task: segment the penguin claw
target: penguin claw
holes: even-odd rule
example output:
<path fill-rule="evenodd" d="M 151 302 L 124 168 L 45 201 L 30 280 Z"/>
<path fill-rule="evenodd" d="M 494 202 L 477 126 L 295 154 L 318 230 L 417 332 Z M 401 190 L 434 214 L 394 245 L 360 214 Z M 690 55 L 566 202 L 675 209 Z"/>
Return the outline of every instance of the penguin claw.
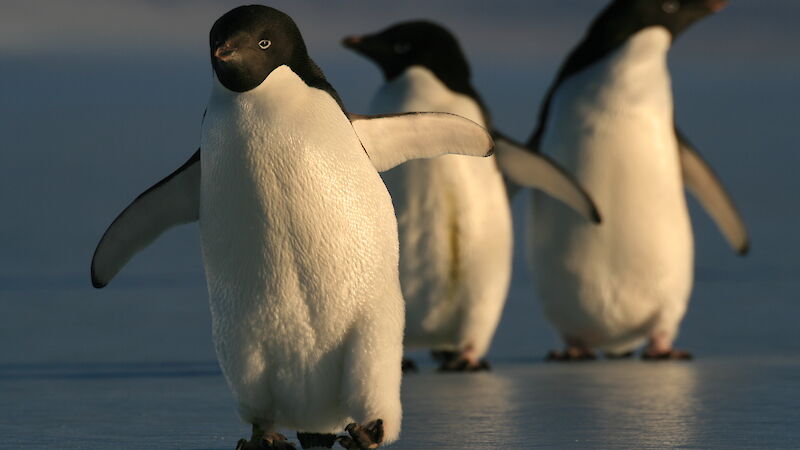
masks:
<path fill-rule="evenodd" d="M 467 358 L 460 357 L 449 361 L 442 362 L 438 369 L 439 372 L 470 372 L 489 371 L 491 368 L 487 360 L 483 360 L 473 361 Z"/>
<path fill-rule="evenodd" d="M 434 359 L 440 363 L 438 370 L 440 372 L 468 372 L 489 371 L 491 368 L 487 360 L 477 360 L 468 356 L 469 352 L 445 351 L 432 351 L 431 354 Z"/>
<path fill-rule="evenodd" d="M 648 361 L 682 360 L 687 361 L 693 359 L 693 355 L 687 351 L 672 349 L 665 351 L 657 351 L 649 348 L 642 353 L 642 359 Z"/>
<path fill-rule="evenodd" d="M 378 419 L 363 425 L 352 423 L 347 426 L 345 430 L 350 435 L 337 438 L 341 446 L 349 450 L 355 450 L 372 449 L 376 448 L 383 442 L 384 436 L 384 429 L 382 419 Z"/>
<path fill-rule="evenodd" d="M 604 353 L 605 358 L 611 360 L 618 360 L 627 359 L 631 358 L 634 354 L 633 350 L 628 352 L 618 354 L 614 353 Z"/>
<path fill-rule="evenodd" d="M 296 448 L 294 444 L 288 441 L 287 437 L 277 432 L 265 433 L 260 439 L 252 439 L 248 441 L 244 439 L 240 439 L 237 444 L 236 450 L 295 450 Z"/>
<path fill-rule="evenodd" d="M 403 358 L 401 363 L 402 373 L 406 374 L 410 373 L 414 373 L 418 372 L 418 368 L 414 360 L 406 358 Z"/>
<path fill-rule="evenodd" d="M 587 361 L 596 360 L 596 354 L 590 349 L 575 347 L 569 347 L 563 351 L 549 351 L 545 358 L 545 361 L 554 362 L 552 361 L 560 362 Z"/>
<path fill-rule="evenodd" d="M 318 448 L 332 448 L 337 441 L 337 436 L 334 434 L 327 434 L 313 433 L 297 432 L 297 437 L 303 449 Z"/>

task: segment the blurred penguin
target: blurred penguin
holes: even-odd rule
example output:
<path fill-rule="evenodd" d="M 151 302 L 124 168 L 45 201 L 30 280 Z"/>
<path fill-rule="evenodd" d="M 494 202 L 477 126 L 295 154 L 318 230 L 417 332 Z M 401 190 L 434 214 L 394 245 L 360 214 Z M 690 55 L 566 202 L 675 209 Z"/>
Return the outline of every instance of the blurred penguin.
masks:
<path fill-rule="evenodd" d="M 691 354 L 672 347 L 686 310 L 693 282 L 693 236 L 683 188 L 690 189 L 712 216 L 734 250 L 743 255 L 748 251 L 748 239 L 744 224 L 717 177 L 675 126 L 670 76 L 666 57 L 674 39 L 693 23 L 724 8 L 725 0 L 614 0 L 591 25 L 587 33 L 562 66 L 541 107 L 538 125 L 527 146 L 535 152 L 547 153 L 568 169 L 588 190 L 605 216 L 602 227 L 589 226 L 561 205 L 541 195 L 533 195 L 529 250 L 543 311 L 566 343 L 565 351 L 550 352 L 550 360 L 593 359 L 596 348 L 611 356 L 626 356 L 647 341 L 644 359 L 689 359 Z"/>
<path fill-rule="evenodd" d="M 474 371 L 488 369 L 488 364 L 483 358 L 489 348 L 505 302 L 511 275 L 512 253 L 512 221 L 504 173 L 509 172 L 510 181 L 525 186 L 541 188 L 570 205 L 585 216 L 574 215 L 578 221 L 599 221 L 599 215 L 585 192 L 553 162 L 542 155 L 533 154 L 495 132 L 496 152 L 508 153 L 512 168 L 507 171 L 493 157 L 480 160 L 449 155 L 425 161 L 413 161 L 382 174 L 393 200 L 398 220 L 400 244 L 400 277 L 406 308 L 405 344 L 409 347 L 430 348 L 442 371 Z M 381 114 L 420 111 L 446 112 L 466 117 L 487 128 L 491 126 L 487 109 L 472 84 L 469 65 L 455 37 L 442 26 L 426 21 L 398 23 L 376 34 L 346 37 L 342 44 L 378 64 L 386 80 L 373 99 L 370 113 Z M 405 368 L 413 368 L 413 363 L 406 359 Z"/>

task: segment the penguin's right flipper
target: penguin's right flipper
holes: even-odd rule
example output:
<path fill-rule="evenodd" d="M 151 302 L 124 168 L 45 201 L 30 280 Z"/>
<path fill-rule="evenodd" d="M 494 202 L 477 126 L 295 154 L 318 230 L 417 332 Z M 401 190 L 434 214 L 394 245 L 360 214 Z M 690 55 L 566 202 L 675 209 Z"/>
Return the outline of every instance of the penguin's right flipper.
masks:
<path fill-rule="evenodd" d="M 495 143 L 495 156 L 500 170 L 510 183 L 509 191 L 512 196 L 520 187 L 538 189 L 561 201 L 592 222 L 597 223 L 602 222 L 600 214 L 594 202 L 585 190 L 555 162 L 542 153 L 532 151 L 497 132 L 493 132 L 493 136 Z"/>
<path fill-rule="evenodd" d="M 493 144 L 492 139 L 488 131 L 471 120 L 450 113 L 439 113 L 417 112 L 371 116 L 348 114 L 355 131 L 374 166 L 381 173 L 411 159 L 430 158 L 448 154 L 456 154 L 483 157 L 491 155 Z"/>
<path fill-rule="evenodd" d="M 175 171 L 137 197 L 112 223 L 102 237 L 95 251 L 91 266 L 92 285 L 96 288 L 101 288 L 107 285 L 110 281 L 134 255 L 146 247 L 165 231 L 177 225 L 197 221 L 199 217 L 200 168 L 200 150 L 198 149 L 188 161 Z"/>
<path fill-rule="evenodd" d="M 685 136 L 676 127 L 676 134 L 678 139 L 681 164 L 685 186 L 692 192 L 715 222 L 722 233 L 732 248 L 741 255 L 747 254 L 749 247 L 749 239 L 745 225 L 733 202 L 723 186 L 708 164 L 697 152 Z"/>

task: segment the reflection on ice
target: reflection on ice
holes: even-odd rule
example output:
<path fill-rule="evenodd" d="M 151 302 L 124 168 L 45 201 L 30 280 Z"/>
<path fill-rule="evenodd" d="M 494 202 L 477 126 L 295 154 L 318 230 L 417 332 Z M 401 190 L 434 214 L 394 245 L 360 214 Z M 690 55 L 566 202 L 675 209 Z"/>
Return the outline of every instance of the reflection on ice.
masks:
<path fill-rule="evenodd" d="M 600 367 L 596 370 L 586 370 L 579 372 L 569 384 L 588 387 L 576 390 L 574 401 L 579 411 L 584 408 L 588 409 L 586 420 L 592 425 L 587 427 L 590 440 L 612 446 L 630 446 L 634 443 L 650 442 L 660 447 L 684 446 L 695 441 L 695 428 L 701 408 L 697 396 L 697 374 L 695 366 L 690 363 L 635 363 L 631 362 Z M 577 426 L 585 427 L 588 423 L 582 423 Z"/>
<path fill-rule="evenodd" d="M 696 365 L 689 363 L 646 363 L 630 361 L 565 364 L 543 364 L 503 367 L 487 374 L 442 376 L 435 374 L 425 374 L 406 377 L 404 384 L 405 429 L 417 436 L 424 436 L 424 442 L 412 442 L 408 432 L 400 444 L 405 448 L 453 448 L 453 442 L 467 442 L 475 448 L 526 448 L 542 446 L 588 445 L 607 447 L 658 446 L 682 446 L 698 443 L 695 427 L 702 422 L 699 417 L 703 407 L 697 392 L 699 380 Z"/>

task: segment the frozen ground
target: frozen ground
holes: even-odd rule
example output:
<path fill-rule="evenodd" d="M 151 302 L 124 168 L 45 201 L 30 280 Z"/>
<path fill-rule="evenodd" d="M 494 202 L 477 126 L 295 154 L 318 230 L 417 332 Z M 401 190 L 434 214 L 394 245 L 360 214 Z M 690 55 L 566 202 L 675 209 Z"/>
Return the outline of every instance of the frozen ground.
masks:
<path fill-rule="evenodd" d="M 402 438 L 395 449 L 579 447 L 614 448 L 712 447 L 716 448 L 795 447 L 800 436 L 800 347 L 796 323 L 800 313 L 797 281 L 771 274 L 732 269 L 728 272 L 700 268 L 694 300 L 680 339 L 681 346 L 696 351 L 697 361 L 676 363 L 647 363 L 636 360 L 547 365 L 539 359 L 555 342 L 538 312 L 524 268 L 517 271 L 509 304 L 491 354 L 496 369 L 491 373 L 472 375 L 439 375 L 423 355 L 416 355 L 423 364 L 421 373 L 405 377 L 403 391 L 405 414 Z M 1 300 L 0 337 L 0 448 L 167 448 L 232 449 L 237 439 L 247 435 L 248 427 L 240 423 L 211 349 L 205 291 L 200 274 L 122 278 L 104 291 L 93 291 L 67 278 L 5 286 Z M 719 258 L 733 259 L 718 242 Z"/>
<path fill-rule="evenodd" d="M 212 352 L 206 293 L 195 225 L 173 230 L 136 258 L 104 291 L 90 288 L 88 266 L 95 244 L 110 221 L 134 196 L 182 163 L 195 150 L 210 77 L 204 44 L 207 27 L 226 6 L 211 2 L 177 2 L 174 10 L 157 2 L 90 2 L 103 16 L 70 18 L 64 2 L 36 4 L 11 0 L 0 13 L 0 135 L 0 391 L 0 448 L 162 448 L 231 449 L 249 430 L 239 421 Z M 745 259 L 733 256 L 709 220 L 692 205 L 697 245 L 696 287 L 678 344 L 698 357 L 691 363 L 601 362 L 554 366 L 539 362 L 548 349 L 558 344 L 540 314 L 522 254 L 518 251 L 512 290 L 490 357 L 496 368 L 489 374 L 441 376 L 430 365 L 404 381 L 404 432 L 396 449 L 448 448 L 615 447 L 792 448 L 800 441 L 800 238 L 798 123 L 800 65 L 796 3 L 782 0 L 736 0 L 722 15 L 697 26 L 677 43 L 672 59 L 678 121 L 731 189 L 751 230 L 754 251 Z M 412 11 L 384 10 L 365 16 L 352 13 L 354 2 L 337 3 L 319 15 L 309 2 L 296 7 L 298 20 L 309 33 L 310 48 L 352 111 L 361 112 L 378 82 L 377 69 L 337 47 L 339 36 L 375 29 L 400 16 L 433 17 L 457 29 L 474 64 L 476 82 L 502 130 L 523 139 L 532 127 L 534 109 L 561 57 L 602 1 L 577 4 L 545 0 L 482 10 L 471 1 L 459 15 L 446 15 L 440 2 L 416 3 Z M 31 35 L 27 21 L 42 20 L 53 33 Z M 520 220 L 524 196 L 514 206 Z M 142 42 L 138 24 L 148 24 Z"/>

